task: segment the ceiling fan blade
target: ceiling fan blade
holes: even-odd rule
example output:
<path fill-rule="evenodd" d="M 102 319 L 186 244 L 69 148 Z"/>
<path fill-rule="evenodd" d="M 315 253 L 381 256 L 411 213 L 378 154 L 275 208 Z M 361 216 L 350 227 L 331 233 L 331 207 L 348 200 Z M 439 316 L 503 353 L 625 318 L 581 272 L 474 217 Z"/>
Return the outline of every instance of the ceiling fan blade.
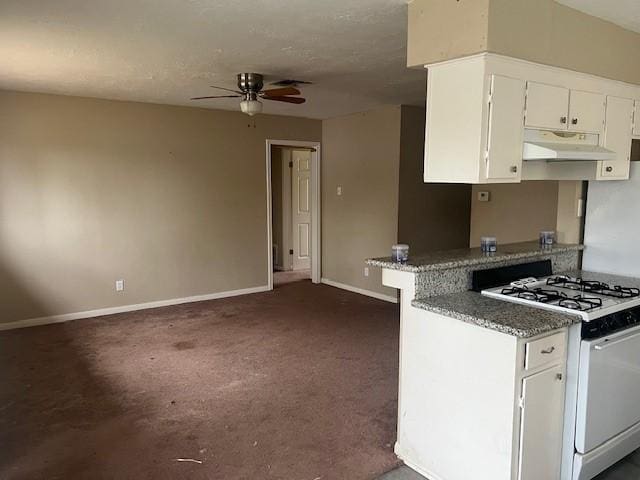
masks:
<path fill-rule="evenodd" d="M 301 92 L 297 89 L 293 87 L 286 87 L 282 88 L 260 91 L 260 95 L 266 98 L 267 97 L 281 96 L 290 95 L 300 95 Z"/>
<path fill-rule="evenodd" d="M 221 96 L 212 96 L 194 97 L 189 100 L 213 99 L 218 98 L 238 98 L 242 96 L 240 95 L 225 95 Z"/>
<path fill-rule="evenodd" d="M 267 96 L 262 98 L 264 98 L 264 100 L 268 100 L 284 102 L 290 103 L 299 104 L 305 103 L 306 99 L 301 97 L 278 96 L 271 97 Z"/>
<path fill-rule="evenodd" d="M 214 86 L 210 86 L 210 88 L 214 88 L 231 92 L 238 94 L 242 94 L 243 92 L 237 90 L 229 89 L 224 87 Z"/>

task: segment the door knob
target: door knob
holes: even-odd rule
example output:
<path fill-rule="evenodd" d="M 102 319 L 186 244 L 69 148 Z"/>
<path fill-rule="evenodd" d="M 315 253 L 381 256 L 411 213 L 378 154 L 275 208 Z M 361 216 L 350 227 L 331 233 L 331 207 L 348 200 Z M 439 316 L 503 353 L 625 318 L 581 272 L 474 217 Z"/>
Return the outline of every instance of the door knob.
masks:
<path fill-rule="evenodd" d="M 605 169 L 605 171 L 610 173 L 611 172 L 613 171 L 613 167 L 611 166 L 607 166 Z"/>

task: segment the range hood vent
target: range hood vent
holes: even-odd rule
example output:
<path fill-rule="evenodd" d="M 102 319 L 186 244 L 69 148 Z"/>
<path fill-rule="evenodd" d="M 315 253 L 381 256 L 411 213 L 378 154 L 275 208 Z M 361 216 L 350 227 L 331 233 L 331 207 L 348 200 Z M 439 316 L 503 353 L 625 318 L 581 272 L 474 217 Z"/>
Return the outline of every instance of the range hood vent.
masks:
<path fill-rule="evenodd" d="M 523 159 L 526 160 L 568 161 L 587 161 L 610 160 L 615 160 L 616 154 L 612 151 L 597 145 L 593 145 L 562 143 L 524 142 Z"/>
<path fill-rule="evenodd" d="M 559 162 L 615 160 L 616 156 L 615 152 L 600 146 L 599 135 L 561 131 L 535 130 L 525 129 L 523 151 L 523 160 L 539 160 Z"/>

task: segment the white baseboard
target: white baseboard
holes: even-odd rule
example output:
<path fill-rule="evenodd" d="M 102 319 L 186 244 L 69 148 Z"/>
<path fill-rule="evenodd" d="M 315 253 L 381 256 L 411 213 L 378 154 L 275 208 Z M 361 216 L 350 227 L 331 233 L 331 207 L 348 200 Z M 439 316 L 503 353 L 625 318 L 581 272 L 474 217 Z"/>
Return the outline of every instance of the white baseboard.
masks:
<path fill-rule="evenodd" d="M 218 299 L 263 292 L 270 290 L 268 286 L 261 286 L 242 289 L 187 297 L 156 301 L 138 304 L 128 305 L 71 313 L 28 319 L 6 323 L 0 323 L 0 331 L 56 323 L 60 323 L 74 320 L 91 318 L 101 316 L 167 306 Z"/>
<path fill-rule="evenodd" d="M 363 289 L 324 278 L 322 278 L 321 283 L 334 287 L 342 289 L 367 296 L 381 300 L 387 301 L 393 303 L 398 303 L 397 297 L 395 297 L 364 289 Z"/>
<path fill-rule="evenodd" d="M 441 477 L 434 474 L 423 468 L 419 465 L 415 464 L 412 460 L 407 458 L 397 440 L 394 446 L 394 452 L 399 459 L 402 460 L 405 465 L 414 471 L 423 476 L 427 479 L 434 480 L 442 480 Z"/>

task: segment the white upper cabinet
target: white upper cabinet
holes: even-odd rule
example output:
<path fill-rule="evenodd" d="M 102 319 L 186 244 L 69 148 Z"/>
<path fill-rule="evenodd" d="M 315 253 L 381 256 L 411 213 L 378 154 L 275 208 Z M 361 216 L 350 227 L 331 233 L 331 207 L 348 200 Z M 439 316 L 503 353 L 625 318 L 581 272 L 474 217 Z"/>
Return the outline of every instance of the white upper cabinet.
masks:
<path fill-rule="evenodd" d="M 527 82 L 525 127 L 559 130 L 563 130 L 567 128 L 568 118 L 568 111 L 570 91 L 566 88 L 534 82 Z"/>
<path fill-rule="evenodd" d="M 596 133 L 600 133 L 604 130 L 605 114 L 605 95 L 583 91 L 571 90 L 570 95 L 568 129 L 573 132 Z"/>
<path fill-rule="evenodd" d="M 428 65 L 424 162 L 424 182 L 461 184 L 514 183 L 526 180 L 609 180 L 628 178 L 631 135 L 640 135 L 640 86 L 489 53 L 485 53 Z M 570 143 L 585 147 L 603 146 L 619 154 L 615 161 L 582 160 L 550 161 L 529 158 L 523 161 L 524 143 Z M 636 120 L 632 134 L 631 119 L 634 109 Z"/>
<path fill-rule="evenodd" d="M 632 128 L 634 104 L 633 100 L 624 98 L 609 96 L 606 100 L 606 114 L 604 138 L 602 143 L 604 147 L 615 152 L 617 157 L 616 160 L 599 162 L 600 166 L 597 179 L 602 180 L 620 180 L 629 178 L 632 135 Z"/>
<path fill-rule="evenodd" d="M 601 94 L 577 90 L 572 90 L 563 87 L 533 82 L 527 82 L 525 127 L 532 128 L 558 130 L 566 130 L 583 133 L 599 133 L 603 130 L 605 115 L 605 96 Z"/>
<path fill-rule="evenodd" d="M 466 61 L 449 63 L 429 70 L 427 86 L 424 182 L 453 183 L 507 183 L 519 182 L 521 172 L 525 81 L 498 75 L 487 75 L 483 57 Z"/>
<path fill-rule="evenodd" d="M 521 175 L 523 131 L 522 125 L 525 91 L 525 81 L 496 75 L 492 75 L 489 99 L 489 108 L 487 154 L 487 169 L 486 178 L 492 181 L 519 181 Z"/>

